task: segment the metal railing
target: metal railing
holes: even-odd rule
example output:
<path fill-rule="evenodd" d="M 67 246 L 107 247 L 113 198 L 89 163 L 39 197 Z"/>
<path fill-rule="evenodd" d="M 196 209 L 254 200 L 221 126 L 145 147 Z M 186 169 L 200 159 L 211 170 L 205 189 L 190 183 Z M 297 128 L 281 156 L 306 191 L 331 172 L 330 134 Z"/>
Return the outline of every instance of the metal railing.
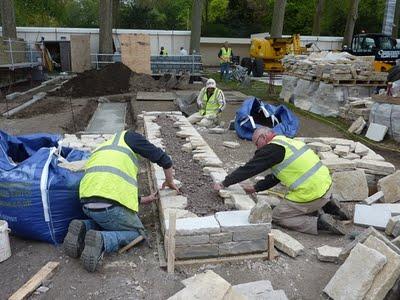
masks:
<path fill-rule="evenodd" d="M 10 70 L 14 70 L 19 68 L 34 67 L 42 64 L 43 58 L 42 51 L 37 49 L 42 49 L 42 43 L 29 42 L 12 39 L 8 39 L 2 40 L 2 44 L 0 46 L 0 68 L 9 68 Z"/>
<path fill-rule="evenodd" d="M 202 67 L 201 55 L 170 55 L 166 56 L 151 56 L 151 69 L 159 71 L 156 73 L 169 73 L 175 71 L 178 73 L 189 72 L 193 75 L 194 74 L 199 74 Z M 165 64 L 166 68 L 159 68 Z"/>
<path fill-rule="evenodd" d="M 121 54 L 117 53 L 112 54 L 92 53 L 91 55 L 90 53 L 92 67 L 94 67 L 97 69 L 101 69 L 99 68 L 106 66 L 104 65 L 110 64 L 121 61 Z"/>

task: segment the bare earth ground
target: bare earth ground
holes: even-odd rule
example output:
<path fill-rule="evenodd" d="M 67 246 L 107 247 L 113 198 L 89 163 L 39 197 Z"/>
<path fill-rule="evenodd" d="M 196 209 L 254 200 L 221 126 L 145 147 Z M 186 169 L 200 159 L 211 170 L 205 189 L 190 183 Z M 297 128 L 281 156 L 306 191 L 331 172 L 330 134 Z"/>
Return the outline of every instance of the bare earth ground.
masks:
<path fill-rule="evenodd" d="M 306 249 L 305 254 L 293 259 L 281 253 L 278 259 L 272 262 L 259 260 L 213 265 L 196 265 L 188 267 L 179 267 L 174 275 L 169 275 L 159 267 L 157 248 L 153 245 L 153 250 L 141 245 L 122 255 L 106 255 L 104 260 L 98 271 L 94 274 L 86 272 L 77 260 L 64 256 L 62 248 L 42 243 L 23 240 L 15 237 L 11 237 L 12 257 L 4 262 L 0 263 L 0 299 L 6 298 L 22 285 L 46 263 L 51 260 L 61 262 L 60 268 L 47 285 L 51 288 L 47 293 L 33 296 L 32 299 L 165 299 L 184 287 L 179 281 L 207 269 L 212 269 L 231 283 L 235 284 L 264 279 L 270 280 L 275 289 L 283 289 L 290 299 L 326 299 L 321 292 L 337 269 L 339 265 L 318 262 L 315 253 L 315 248 L 327 244 L 333 246 L 342 246 L 349 242 L 348 238 L 325 234 L 314 236 L 284 230 L 303 244 Z M 233 131 L 221 135 L 202 134 L 206 140 L 224 162 L 232 168 L 248 160 L 255 150 L 251 142 L 239 140 L 241 147 L 237 149 L 227 149 L 222 146 L 222 141 L 238 140 Z M 9 127 L 13 133 L 26 133 L 38 130 L 64 132 L 57 123 L 62 115 L 42 115 L 40 119 L 14 120 L 1 121 L 1 129 L 5 125 Z M 300 116 L 301 127 L 299 136 L 333 136 L 342 137 L 341 133 L 324 124 Z M 137 102 L 134 112 L 161 110 L 175 110 L 174 105 L 170 102 Z M 159 221 L 150 205 L 142 208 L 140 215 L 154 242 L 155 239 L 154 223 Z M 222 117 L 226 121 L 232 120 L 237 106 L 229 105 Z M 139 180 L 142 195 L 148 193 L 148 186 L 145 173 L 141 173 Z M 399 155 L 392 155 L 388 160 L 400 166 Z M 360 232 L 362 228 L 352 227 Z"/>

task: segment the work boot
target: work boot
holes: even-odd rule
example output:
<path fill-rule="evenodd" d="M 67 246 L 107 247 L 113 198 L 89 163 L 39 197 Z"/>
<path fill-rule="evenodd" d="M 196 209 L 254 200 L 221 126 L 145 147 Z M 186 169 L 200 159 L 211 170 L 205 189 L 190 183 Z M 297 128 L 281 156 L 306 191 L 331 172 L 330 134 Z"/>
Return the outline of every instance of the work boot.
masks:
<path fill-rule="evenodd" d="M 90 230 L 86 233 L 85 243 L 85 247 L 82 253 L 81 257 L 81 261 L 85 269 L 90 272 L 94 272 L 96 269 L 98 263 L 102 257 L 104 246 L 103 239 L 100 231 Z"/>
<path fill-rule="evenodd" d="M 67 234 L 64 240 L 63 245 L 64 250 L 68 256 L 74 258 L 78 258 L 81 254 L 84 248 L 84 243 L 86 232 L 86 227 L 84 221 L 80 220 L 72 220 L 69 225 Z"/>
<path fill-rule="evenodd" d="M 340 205 L 340 202 L 336 199 L 330 199 L 330 201 L 323 207 L 323 211 L 328 214 L 337 216 L 340 220 L 348 220 L 352 219 L 352 217 L 350 211 L 344 207 Z"/>
<path fill-rule="evenodd" d="M 317 226 L 318 230 L 322 230 L 329 231 L 336 234 L 340 235 L 344 235 L 347 233 L 345 228 L 343 224 L 339 221 L 334 219 L 331 215 L 327 214 L 322 214 L 318 217 L 318 221 Z"/>

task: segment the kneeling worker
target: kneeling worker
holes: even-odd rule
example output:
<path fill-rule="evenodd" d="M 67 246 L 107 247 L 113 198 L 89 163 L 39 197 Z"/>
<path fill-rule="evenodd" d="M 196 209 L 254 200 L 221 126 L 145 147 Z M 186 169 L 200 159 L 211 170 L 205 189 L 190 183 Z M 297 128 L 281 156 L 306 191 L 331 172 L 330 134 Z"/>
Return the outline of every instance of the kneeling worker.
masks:
<path fill-rule="evenodd" d="M 222 183 L 215 183 L 214 189 L 219 190 L 252 177 L 271 168 L 272 174 L 268 175 L 262 180 L 257 182 L 254 186 L 250 185 L 244 186 L 245 191 L 249 194 L 269 189 L 279 183 L 287 187 L 289 191 L 272 212 L 272 221 L 279 225 L 300 232 L 312 234 L 318 234 L 318 230 L 327 230 L 337 234 L 345 234 L 346 230 L 342 223 L 326 212 L 338 215 L 341 219 L 345 219 L 349 216 L 340 208 L 339 204 L 331 199 L 330 189 L 332 181 L 328 168 L 322 164 L 318 156 L 306 145 L 301 141 L 277 135 L 270 129 L 266 127 L 256 129 L 251 139 L 257 148 L 253 158 L 243 166 L 237 169 L 227 176 Z"/>
<path fill-rule="evenodd" d="M 219 116 L 224 109 L 226 105 L 225 97 L 222 91 L 216 87 L 216 83 L 214 79 L 211 78 L 206 81 L 206 86 L 202 88 L 197 98 L 197 104 L 199 108 L 199 112 L 195 113 L 188 117 L 189 122 L 192 124 L 197 124 L 204 127 L 210 127 L 215 126 L 219 124 Z"/>
<path fill-rule="evenodd" d="M 64 240 L 64 249 L 69 256 L 76 258 L 80 256 L 84 267 L 91 272 L 95 271 L 98 263 L 102 256 L 103 252 L 115 252 L 135 239 L 140 235 L 144 235 L 144 227 L 138 215 L 139 203 L 149 203 L 157 198 L 155 194 L 140 199 L 139 195 L 137 175 L 139 171 L 139 155 L 159 165 L 164 169 L 165 177 L 163 188 L 167 186 L 172 189 L 179 191 L 174 182 L 171 158 L 162 150 L 151 143 L 143 136 L 133 131 L 124 131 L 117 134 L 94 150 L 85 166 L 85 174 L 80 183 L 79 193 L 84 213 L 91 219 L 85 220 L 74 220 L 70 223 L 67 235 Z"/>

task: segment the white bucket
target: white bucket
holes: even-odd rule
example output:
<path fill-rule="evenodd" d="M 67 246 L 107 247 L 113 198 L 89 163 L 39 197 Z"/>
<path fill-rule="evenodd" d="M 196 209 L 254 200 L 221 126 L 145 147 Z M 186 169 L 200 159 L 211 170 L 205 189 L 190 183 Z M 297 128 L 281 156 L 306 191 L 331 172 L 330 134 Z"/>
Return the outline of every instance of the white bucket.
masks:
<path fill-rule="evenodd" d="M 11 256 L 11 250 L 10 246 L 9 235 L 8 236 L 10 229 L 8 228 L 8 224 L 5 220 L 0 220 L 0 262 L 1 262 L 7 259 Z"/>

